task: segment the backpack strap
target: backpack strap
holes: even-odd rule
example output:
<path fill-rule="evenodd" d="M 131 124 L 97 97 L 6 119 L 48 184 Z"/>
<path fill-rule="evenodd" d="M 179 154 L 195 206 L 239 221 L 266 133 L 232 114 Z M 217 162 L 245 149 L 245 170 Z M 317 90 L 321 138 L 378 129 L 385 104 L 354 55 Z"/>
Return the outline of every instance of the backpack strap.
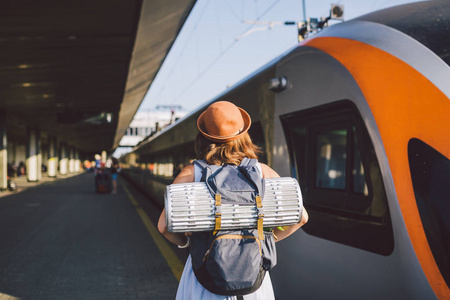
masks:
<path fill-rule="evenodd" d="M 221 218 L 222 214 L 221 209 L 221 196 L 220 194 L 216 194 L 215 197 L 215 228 L 213 232 L 214 236 L 217 232 L 217 231 L 221 229 Z"/>
<path fill-rule="evenodd" d="M 258 217 L 257 224 L 258 236 L 260 240 L 264 240 L 263 224 L 264 216 L 264 212 L 261 197 L 262 196 L 258 195 L 255 197 L 256 207 L 257 205 Z"/>
<path fill-rule="evenodd" d="M 215 201 L 215 228 L 213 232 L 214 236 L 217 232 L 217 231 L 221 229 L 221 219 L 222 215 L 221 208 L 221 196 L 220 194 L 216 194 L 214 195 Z M 207 182 L 207 181 L 210 175 L 211 177 L 212 171 L 209 164 L 204 160 L 195 160 L 194 163 L 200 167 L 202 171 L 202 176 L 201 181 Z"/>
<path fill-rule="evenodd" d="M 243 167 L 247 166 L 252 167 L 257 165 L 255 164 L 259 161 L 256 159 L 250 159 L 246 157 L 241 161 L 240 166 L 244 166 Z"/>
<path fill-rule="evenodd" d="M 200 181 L 205 182 L 207 181 L 207 179 L 211 174 L 211 170 L 208 168 L 209 164 L 204 160 L 196 160 L 195 159 L 194 164 L 200 167 L 202 175 Z"/>
<path fill-rule="evenodd" d="M 198 165 L 202 170 L 208 166 L 208 163 L 204 160 L 194 160 L 194 164 Z"/>
<path fill-rule="evenodd" d="M 258 233 L 258 237 L 260 240 L 264 240 L 263 223 L 264 217 L 264 213 L 261 196 L 262 192 L 262 188 L 261 184 L 257 181 L 257 179 L 252 176 L 249 176 L 249 179 L 256 185 L 258 193 L 255 198 L 255 202 L 257 209 L 258 214 L 257 227 Z M 241 162 L 240 167 L 256 167 L 257 161 L 259 160 L 255 159 L 244 158 Z"/>

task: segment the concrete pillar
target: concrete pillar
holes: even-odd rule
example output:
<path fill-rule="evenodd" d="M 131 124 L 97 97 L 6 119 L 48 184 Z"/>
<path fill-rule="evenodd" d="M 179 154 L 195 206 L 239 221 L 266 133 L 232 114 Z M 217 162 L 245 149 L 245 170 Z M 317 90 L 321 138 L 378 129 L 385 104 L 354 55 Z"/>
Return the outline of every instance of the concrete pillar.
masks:
<path fill-rule="evenodd" d="M 8 161 L 7 148 L 7 138 L 6 129 L 5 114 L 1 113 L 0 116 L 0 190 L 4 190 L 7 189 L 7 165 Z"/>
<path fill-rule="evenodd" d="M 67 147 L 65 143 L 61 143 L 60 147 L 60 174 L 62 175 L 66 175 L 68 171 L 68 162 Z"/>
<path fill-rule="evenodd" d="M 68 150 L 69 152 L 69 173 L 74 173 L 74 162 L 75 164 L 74 155 L 74 148 L 70 146 Z"/>
<path fill-rule="evenodd" d="M 27 180 L 31 182 L 39 181 L 41 177 L 41 165 L 40 146 L 40 142 L 39 131 L 34 128 L 27 128 L 27 138 L 26 161 L 26 166 Z"/>
<path fill-rule="evenodd" d="M 58 162 L 57 145 L 56 138 L 54 137 L 49 137 L 48 142 L 48 158 L 47 169 L 47 173 L 49 177 L 56 177 L 57 175 Z"/>
<path fill-rule="evenodd" d="M 37 158 L 37 172 L 38 180 L 39 182 L 42 178 L 42 146 L 39 132 L 38 131 L 37 140 L 38 149 Z"/>
<path fill-rule="evenodd" d="M 75 150 L 75 172 L 78 173 L 80 172 L 81 162 L 79 152 L 78 150 Z"/>

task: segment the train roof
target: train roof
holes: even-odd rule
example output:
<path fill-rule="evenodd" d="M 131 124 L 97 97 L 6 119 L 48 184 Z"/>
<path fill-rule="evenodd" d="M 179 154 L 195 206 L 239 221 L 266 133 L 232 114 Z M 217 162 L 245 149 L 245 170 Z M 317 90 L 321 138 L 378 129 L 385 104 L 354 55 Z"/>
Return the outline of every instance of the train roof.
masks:
<path fill-rule="evenodd" d="M 413 38 L 428 48 L 441 58 L 446 64 L 450 66 L 450 41 L 449 37 L 450 27 L 450 1 L 446 0 L 439 0 L 437 1 L 427 1 L 407 4 L 389 8 L 370 13 L 354 19 L 354 20 L 367 21 L 382 24 L 388 26 L 404 33 Z"/>

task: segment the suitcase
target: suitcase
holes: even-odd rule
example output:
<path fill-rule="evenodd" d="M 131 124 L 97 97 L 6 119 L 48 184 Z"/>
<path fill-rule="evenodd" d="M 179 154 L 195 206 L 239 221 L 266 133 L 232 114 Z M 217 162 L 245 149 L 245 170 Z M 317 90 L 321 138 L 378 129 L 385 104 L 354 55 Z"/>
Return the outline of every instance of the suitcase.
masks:
<path fill-rule="evenodd" d="M 97 174 L 95 179 L 96 183 L 96 192 L 99 193 L 108 193 L 110 189 L 110 178 L 108 174 L 103 172 Z"/>

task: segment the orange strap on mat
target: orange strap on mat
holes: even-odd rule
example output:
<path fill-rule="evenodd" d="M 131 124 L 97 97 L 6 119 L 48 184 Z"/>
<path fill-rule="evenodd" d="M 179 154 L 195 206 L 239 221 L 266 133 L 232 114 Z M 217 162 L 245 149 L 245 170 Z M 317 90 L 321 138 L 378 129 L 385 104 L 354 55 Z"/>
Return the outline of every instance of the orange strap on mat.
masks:
<path fill-rule="evenodd" d="M 258 219 L 257 224 L 258 236 L 260 240 L 264 240 L 263 223 L 264 215 L 262 201 L 260 196 L 258 194 L 255 199 L 258 212 Z"/>
<path fill-rule="evenodd" d="M 215 197 L 215 228 L 213 233 L 216 234 L 219 229 L 220 231 L 221 227 L 221 218 L 222 214 L 221 209 L 221 196 L 220 194 L 216 194 Z"/>

